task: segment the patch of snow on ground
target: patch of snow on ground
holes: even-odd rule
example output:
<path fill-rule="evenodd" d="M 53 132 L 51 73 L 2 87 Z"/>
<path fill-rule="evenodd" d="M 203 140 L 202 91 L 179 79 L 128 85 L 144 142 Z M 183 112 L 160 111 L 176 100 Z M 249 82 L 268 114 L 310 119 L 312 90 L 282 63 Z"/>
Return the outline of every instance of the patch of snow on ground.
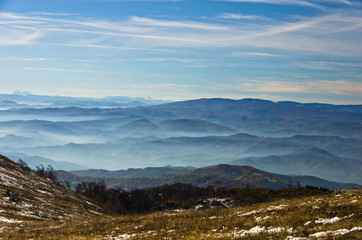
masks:
<path fill-rule="evenodd" d="M 114 239 L 123 239 L 121 240 L 125 239 L 129 239 L 132 238 L 132 235 L 128 234 L 123 234 L 121 235 L 120 235 L 116 238 Z"/>
<path fill-rule="evenodd" d="M 13 223 L 20 223 L 23 221 L 13 220 L 15 219 L 10 219 L 0 216 L 0 222 Z"/>
<path fill-rule="evenodd" d="M 247 216 L 255 214 L 261 212 L 259 211 L 253 210 L 253 211 L 246 213 L 245 213 L 240 216 Z M 237 212 L 237 214 L 238 214 L 238 213 Z"/>
<path fill-rule="evenodd" d="M 346 229 L 341 229 L 334 231 L 334 235 L 342 235 L 346 234 L 350 232 L 350 230 Z"/>
<path fill-rule="evenodd" d="M 48 195 L 53 195 L 53 194 L 46 191 L 41 190 L 37 190 L 37 192 Z"/>
<path fill-rule="evenodd" d="M 248 231 L 245 231 L 249 234 L 253 234 L 251 235 L 256 234 L 257 234 L 261 232 L 265 231 L 265 227 L 259 227 L 258 225 L 252 228 Z"/>
<path fill-rule="evenodd" d="M 278 206 L 272 206 L 266 209 L 269 211 L 274 210 L 280 210 L 286 208 L 284 207 L 288 207 L 288 205 L 281 204 Z"/>
<path fill-rule="evenodd" d="M 318 237 L 316 238 L 324 237 L 332 233 L 332 231 L 327 231 L 325 232 L 319 232 L 309 235 L 311 237 Z"/>
<path fill-rule="evenodd" d="M 286 236 L 288 237 L 284 240 L 307 240 L 307 238 L 301 237 L 300 237 Z"/>
<path fill-rule="evenodd" d="M 259 217 L 255 217 L 255 221 L 260 222 L 262 220 L 274 219 L 272 218 L 274 217 L 267 216 L 263 218 Z M 276 218 L 278 218 L 277 216 Z"/>
<path fill-rule="evenodd" d="M 196 210 L 197 210 L 203 207 L 204 206 L 200 204 L 198 205 L 197 205 L 193 208 Z"/>
<path fill-rule="evenodd" d="M 327 230 L 329 231 L 323 232 L 319 232 L 309 235 L 311 237 L 324 237 L 330 235 L 344 235 L 354 231 L 362 231 L 362 227 L 355 227 L 349 230 L 347 229 L 340 229 L 333 231 Z"/>
<path fill-rule="evenodd" d="M 350 218 L 356 215 L 353 213 L 347 216 L 341 218 L 343 219 Z"/>
<path fill-rule="evenodd" d="M 307 221 L 309 222 L 304 223 L 304 226 L 306 226 L 310 224 L 311 222 L 312 221 Z"/>
<path fill-rule="evenodd" d="M 362 227 L 355 227 L 350 230 L 351 231 L 362 231 Z"/>
<path fill-rule="evenodd" d="M 185 212 L 187 210 L 183 209 L 175 209 L 172 211 L 177 212 Z"/>
<path fill-rule="evenodd" d="M 337 222 L 341 220 L 341 218 L 337 217 L 333 217 L 335 218 L 327 219 L 320 219 L 315 221 L 315 223 L 318 223 L 316 224 L 320 223 L 324 225 L 329 224 L 331 224 Z"/>

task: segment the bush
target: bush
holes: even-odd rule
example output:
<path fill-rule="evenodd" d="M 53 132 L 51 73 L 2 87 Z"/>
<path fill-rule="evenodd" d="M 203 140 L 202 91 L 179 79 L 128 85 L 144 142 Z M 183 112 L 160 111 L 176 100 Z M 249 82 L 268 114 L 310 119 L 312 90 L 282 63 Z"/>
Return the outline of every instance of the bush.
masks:
<path fill-rule="evenodd" d="M 20 159 L 19 158 L 18 162 L 20 165 L 22 170 L 26 172 L 30 172 L 31 170 L 31 169 L 28 165 L 27 163 Z"/>
<path fill-rule="evenodd" d="M 36 173 L 41 176 L 45 178 L 50 179 L 53 183 L 57 183 L 57 177 L 54 168 L 50 165 L 49 164 L 46 170 L 42 164 L 41 164 L 37 166 L 36 167 Z"/>

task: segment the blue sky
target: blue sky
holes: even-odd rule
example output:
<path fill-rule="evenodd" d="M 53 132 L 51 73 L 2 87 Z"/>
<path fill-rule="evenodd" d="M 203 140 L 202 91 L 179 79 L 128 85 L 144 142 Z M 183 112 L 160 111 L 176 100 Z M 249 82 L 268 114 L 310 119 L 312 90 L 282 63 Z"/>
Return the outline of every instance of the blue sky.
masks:
<path fill-rule="evenodd" d="M 111 96 L 151 97 L 156 99 L 177 100 L 217 97 L 241 99 L 248 97 L 275 100 L 290 100 L 304 102 L 350 103 L 362 104 L 362 1 L 348 0 L 222 0 L 174 1 L 132 0 L 0 0 L 0 72 L 1 93 L 11 93 L 17 90 L 30 92 L 34 94 L 98 97 Z"/>

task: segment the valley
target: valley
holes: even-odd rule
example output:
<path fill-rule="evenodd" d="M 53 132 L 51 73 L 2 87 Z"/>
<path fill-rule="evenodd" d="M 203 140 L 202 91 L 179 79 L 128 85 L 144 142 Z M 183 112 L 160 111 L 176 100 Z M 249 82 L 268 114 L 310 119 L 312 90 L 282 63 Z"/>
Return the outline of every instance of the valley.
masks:
<path fill-rule="evenodd" d="M 221 164 L 240 165 L 249 165 L 265 171 L 288 175 L 292 174 L 315 176 L 331 181 L 362 184 L 361 178 L 362 114 L 361 105 L 304 104 L 295 102 L 275 102 L 257 99 L 202 99 L 158 104 L 159 102 L 148 99 L 136 106 L 121 106 L 123 99 L 117 107 L 105 106 L 106 99 L 84 99 L 70 98 L 66 101 L 73 107 L 59 105 L 63 98 L 47 96 L 22 96 L 0 95 L 1 101 L 18 101 L 24 104 L 28 102 L 27 106 L 19 106 L 0 111 L 0 152 L 14 160 L 22 159 L 33 168 L 42 163 L 45 167 L 49 164 L 60 170 L 78 170 L 93 169 L 124 170 L 131 168 L 178 166 L 198 168 Z M 91 104 L 86 109 L 83 103 L 87 100 Z M 47 107 L 41 106 L 44 102 L 48 103 Z"/>

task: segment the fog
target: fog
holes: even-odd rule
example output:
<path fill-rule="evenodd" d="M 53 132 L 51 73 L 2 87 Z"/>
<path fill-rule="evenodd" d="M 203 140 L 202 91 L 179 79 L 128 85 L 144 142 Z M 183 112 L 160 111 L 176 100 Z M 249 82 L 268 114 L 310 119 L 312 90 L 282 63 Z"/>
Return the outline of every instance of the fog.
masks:
<path fill-rule="evenodd" d="M 357 172 L 361 171 L 362 141 L 362 128 L 360 122 L 361 112 L 356 105 L 342 113 L 339 106 L 329 106 L 327 111 L 318 106 L 317 110 L 308 106 L 304 109 L 297 105 L 299 110 L 287 115 L 282 105 L 273 110 L 275 103 L 265 109 L 265 100 L 260 107 L 258 101 L 249 101 L 240 100 L 240 107 L 210 108 L 203 99 L 200 106 L 196 99 L 191 108 L 187 102 L 146 107 L 142 106 L 127 108 L 46 108 L 42 109 L 24 108 L 4 110 L 0 112 L 0 153 L 22 159 L 33 166 L 52 164 L 58 169 L 73 170 L 87 168 L 117 170 L 131 168 L 160 167 L 167 165 L 201 167 L 223 163 L 245 165 L 250 165 L 266 170 L 284 174 L 314 174 L 319 171 L 322 176 L 330 180 L 347 181 L 361 183 L 362 179 Z M 313 167 L 296 168 L 292 166 L 299 162 Z M 341 176 L 337 176 L 334 169 L 347 169 Z M 263 107 L 263 112 L 253 110 Z M 323 115 L 329 116 L 321 121 Z M 336 115 L 332 115 L 335 107 Z"/>

